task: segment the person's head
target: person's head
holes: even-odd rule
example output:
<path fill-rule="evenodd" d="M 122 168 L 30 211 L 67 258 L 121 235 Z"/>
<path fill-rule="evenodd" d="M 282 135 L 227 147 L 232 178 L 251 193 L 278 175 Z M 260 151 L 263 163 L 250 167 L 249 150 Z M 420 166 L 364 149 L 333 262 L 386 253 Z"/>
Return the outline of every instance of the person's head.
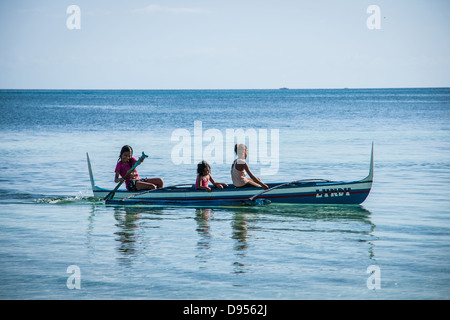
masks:
<path fill-rule="evenodd" d="M 238 157 L 238 159 L 246 159 L 248 154 L 248 151 L 246 145 L 242 144 L 236 144 L 235 147 L 235 152 Z"/>
<path fill-rule="evenodd" d="M 202 162 L 198 163 L 197 170 L 198 175 L 203 176 L 204 176 L 210 173 L 210 165 L 205 161 L 200 161 Z"/>
<path fill-rule="evenodd" d="M 126 163 L 132 158 L 133 154 L 133 150 L 131 146 L 127 145 L 123 146 L 120 152 L 119 161 Z"/>

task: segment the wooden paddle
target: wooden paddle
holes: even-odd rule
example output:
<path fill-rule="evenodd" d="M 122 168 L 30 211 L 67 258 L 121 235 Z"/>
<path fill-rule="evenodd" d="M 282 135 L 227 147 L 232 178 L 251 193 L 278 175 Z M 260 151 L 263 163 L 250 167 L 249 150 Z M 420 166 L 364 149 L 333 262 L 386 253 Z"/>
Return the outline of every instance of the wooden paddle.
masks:
<path fill-rule="evenodd" d="M 144 161 L 144 159 L 148 157 L 143 151 L 142 154 L 140 158 L 138 159 L 134 165 L 129 171 L 123 178 L 125 182 L 125 180 L 132 172 L 132 171 Z M 110 200 L 114 197 L 115 193 L 118 189 L 123 183 L 123 181 L 121 182 L 119 182 L 117 186 L 103 199 L 106 200 Z"/>

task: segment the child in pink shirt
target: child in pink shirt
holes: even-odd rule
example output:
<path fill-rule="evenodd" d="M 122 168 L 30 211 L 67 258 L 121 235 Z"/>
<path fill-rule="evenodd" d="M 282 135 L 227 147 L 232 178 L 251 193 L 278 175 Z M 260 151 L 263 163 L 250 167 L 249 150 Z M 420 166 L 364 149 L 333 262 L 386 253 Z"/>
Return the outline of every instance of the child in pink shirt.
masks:
<path fill-rule="evenodd" d="M 228 184 L 215 182 L 211 175 L 210 176 L 211 169 L 209 165 L 206 161 L 203 161 L 198 164 L 197 171 L 198 177 L 197 175 L 196 184 L 196 189 L 207 190 L 205 191 L 211 192 L 211 187 L 210 189 L 209 185 L 210 180 L 211 182 L 216 188 L 223 189 L 223 188 L 229 186 L 227 185 Z"/>
<path fill-rule="evenodd" d="M 131 173 L 125 180 L 124 178 L 137 161 L 133 156 L 133 151 L 131 146 L 126 145 L 122 147 L 118 161 L 115 170 L 115 183 L 125 182 L 126 189 L 130 191 L 149 190 L 163 187 L 163 178 L 150 178 L 152 179 L 145 178 L 141 179 L 135 168 Z"/>

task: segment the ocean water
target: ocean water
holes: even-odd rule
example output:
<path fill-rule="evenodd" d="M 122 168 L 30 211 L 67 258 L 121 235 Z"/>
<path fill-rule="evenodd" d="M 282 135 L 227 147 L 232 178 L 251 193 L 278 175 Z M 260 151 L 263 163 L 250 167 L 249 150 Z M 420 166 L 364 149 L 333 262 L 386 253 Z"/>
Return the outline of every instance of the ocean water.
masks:
<path fill-rule="evenodd" d="M 2 152 L 0 198 L 0 299 L 6 299 L 436 299 L 450 299 L 450 203 L 448 193 L 450 178 L 450 88 L 311 90 L 74 91 L 0 90 L 0 140 Z M 143 208 L 107 207 L 101 200 L 93 198 L 86 162 L 86 151 L 90 155 L 96 183 L 101 187 L 114 188 L 114 169 L 120 149 L 125 143 L 133 146 L 136 157 L 143 151 L 151 156 L 138 169 L 141 176 L 163 177 L 166 185 L 195 182 L 197 159 L 209 158 L 215 180 L 230 183 L 230 133 L 242 128 L 248 135 L 250 169 L 265 182 L 284 182 L 296 179 L 319 178 L 334 180 L 360 180 L 368 174 L 371 146 L 374 141 L 375 173 L 373 187 L 368 199 L 360 206 L 271 205 L 264 207 L 234 208 L 155 207 Z"/>

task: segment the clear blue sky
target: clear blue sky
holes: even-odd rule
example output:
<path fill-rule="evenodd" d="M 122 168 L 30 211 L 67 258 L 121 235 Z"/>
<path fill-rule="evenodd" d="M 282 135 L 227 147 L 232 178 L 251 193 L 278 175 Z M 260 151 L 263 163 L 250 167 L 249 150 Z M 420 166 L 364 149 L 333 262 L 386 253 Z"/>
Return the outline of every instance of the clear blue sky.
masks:
<path fill-rule="evenodd" d="M 450 1 L 446 0 L 341 0 L 290 1 L 280 0 L 236 1 L 232 0 L 172 1 L 168 0 L 152 1 L 131 0 L 127 1 L 64 0 L 20 1 L 0 1 L 0 88 L 89 89 L 203 89 L 280 88 L 353 88 L 450 86 Z M 81 29 L 69 30 L 66 25 L 68 5 L 77 4 L 81 10 Z M 370 15 L 366 11 L 369 5 L 379 5 L 381 30 L 370 30 L 365 23 Z"/>

